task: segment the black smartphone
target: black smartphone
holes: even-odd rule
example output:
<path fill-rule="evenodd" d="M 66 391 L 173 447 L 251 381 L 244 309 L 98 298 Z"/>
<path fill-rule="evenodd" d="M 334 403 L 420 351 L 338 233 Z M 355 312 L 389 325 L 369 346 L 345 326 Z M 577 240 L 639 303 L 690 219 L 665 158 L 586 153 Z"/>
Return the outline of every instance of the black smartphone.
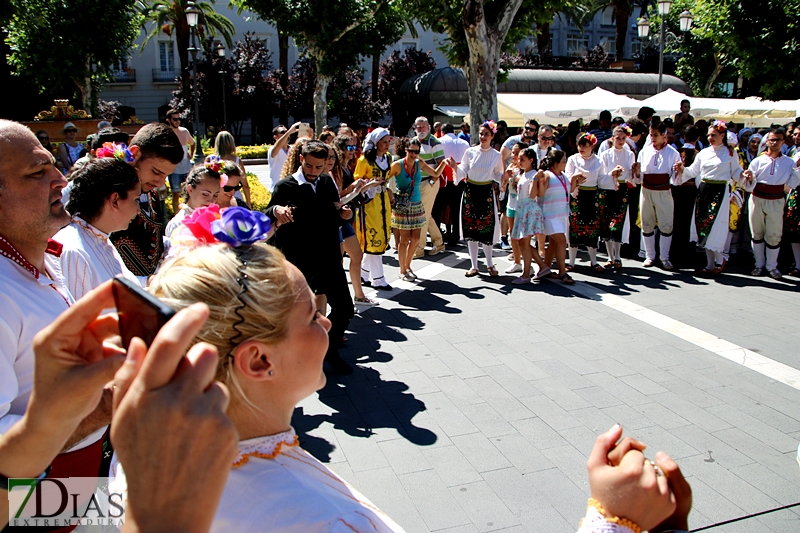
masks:
<path fill-rule="evenodd" d="M 119 318 L 119 327 L 124 349 L 128 348 L 133 337 L 140 337 L 149 348 L 161 327 L 175 315 L 175 310 L 147 292 L 137 284 L 124 278 L 115 277 L 112 284 L 112 290 Z"/>

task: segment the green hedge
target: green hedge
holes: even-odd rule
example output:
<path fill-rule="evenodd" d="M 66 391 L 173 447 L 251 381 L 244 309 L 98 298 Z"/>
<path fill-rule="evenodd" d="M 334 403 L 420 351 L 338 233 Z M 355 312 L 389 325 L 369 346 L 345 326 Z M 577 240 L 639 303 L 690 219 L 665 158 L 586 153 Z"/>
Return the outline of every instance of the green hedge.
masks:
<path fill-rule="evenodd" d="M 243 160 L 254 159 L 266 159 L 271 145 L 259 145 L 255 146 L 238 146 L 235 154 Z M 214 152 L 213 148 L 203 149 L 204 155 L 212 155 Z"/>

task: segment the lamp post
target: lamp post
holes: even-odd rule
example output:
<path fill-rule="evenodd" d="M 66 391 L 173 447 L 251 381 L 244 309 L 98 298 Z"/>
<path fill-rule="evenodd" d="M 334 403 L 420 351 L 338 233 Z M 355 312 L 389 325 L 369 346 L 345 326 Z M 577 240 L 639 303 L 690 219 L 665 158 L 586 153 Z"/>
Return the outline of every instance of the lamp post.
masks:
<path fill-rule="evenodd" d="M 664 49 L 668 41 L 678 42 L 682 42 L 682 38 L 670 32 L 666 32 L 664 23 L 665 19 L 669 12 L 671 5 L 671 0 L 659 0 L 657 4 L 660 17 L 660 23 L 659 34 L 652 38 L 653 44 L 659 48 L 659 66 L 658 93 L 662 92 L 663 78 L 663 67 Z M 693 21 L 693 16 L 688 10 L 684 10 L 680 15 L 680 31 L 684 33 L 690 31 Z M 650 30 L 650 22 L 645 18 L 640 18 L 637 24 L 637 29 L 639 37 L 646 40 L 649 38 Z"/>
<path fill-rule="evenodd" d="M 192 54 L 192 77 L 194 108 L 193 124 L 195 139 L 195 152 L 193 162 L 195 165 L 201 163 L 204 158 L 199 132 L 200 127 L 199 122 L 199 99 L 197 85 L 197 58 L 198 50 L 196 42 L 197 25 L 199 20 L 200 11 L 191 0 L 187 5 L 185 12 L 187 23 L 190 27 L 191 35 L 191 46 L 188 51 Z"/>
<path fill-rule="evenodd" d="M 225 78 L 226 74 L 224 61 L 226 53 L 224 46 L 220 43 L 216 48 L 217 54 L 221 61 L 221 69 L 218 73 L 221 75 L 222 83 L 222 91 L 223 113 L 223 129 L 227 131 L 227 121 L 226 98 L 226 91 Z"/>

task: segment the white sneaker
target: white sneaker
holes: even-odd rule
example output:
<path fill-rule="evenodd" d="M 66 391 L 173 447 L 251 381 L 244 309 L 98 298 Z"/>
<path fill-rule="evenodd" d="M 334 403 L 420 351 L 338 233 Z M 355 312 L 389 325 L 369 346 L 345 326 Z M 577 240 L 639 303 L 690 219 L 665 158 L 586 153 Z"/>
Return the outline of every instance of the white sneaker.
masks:
<path fill-rule="evenodd" d="M 521 264 L 517 263 L 514 263 L 511 267 L 505 270 L 506 275 L 507 274 L 511 274 L 515 273 L 522 272 L 522 268 Z"/>

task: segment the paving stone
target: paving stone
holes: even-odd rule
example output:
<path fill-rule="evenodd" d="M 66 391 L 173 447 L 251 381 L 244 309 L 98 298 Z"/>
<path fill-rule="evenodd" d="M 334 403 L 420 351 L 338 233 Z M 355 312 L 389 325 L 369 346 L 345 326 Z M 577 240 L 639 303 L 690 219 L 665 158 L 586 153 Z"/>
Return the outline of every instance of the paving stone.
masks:
<path fill-rule="evenodd" d="M 512 424 L 520 433 L 524 437 L 538 450 L 543 450 L 551 447 L 563 445 L 568 443 L 553 428 L 548 425 L 540 418 L 531 418 L 512 422 Z"/>
<path fill-rule="evenodd" d="M 461 410 L 472 422 L 479 431 L 484 435 L 489 438 L 507 435 L 518 432 L 513 426 L 501 417 L 495 409 L 489 403 L 481 403 L 461 406 Z"/>
<path fill-rule="evenodd" d="M 470 524 L 470 520 L 448 490 L 435 471 L 429 470 L 399 475 L 400 482 L 423 520 L 430 531 L 452 527 Z"/>
<path fill-rule="evenodd" d="M 439 476 L 442 482 L 448 487 L 467 483 L 472 483 L 482 479 L 481 475 L 477 470 L 467 459 L 458 447 L 452 444 L 448 446 L 426 448 L 422 450 L 423 455 Z"/>
<path fill-rule="evenodd" d="M 755 513 L 778 507 L 779 503 L 727 469 L 719 463 L 709 463 L 701 456 L 693 456 L 683 460 L 681 464 L 681 470 L 692 474 L 693 478 L 701 480 L 730 501 L 735 502 L 737 506 L 744 510 L 746 514 Z"/>
<path fill-rule="evenodd" d="M 481 531 L 496 531 L 518 525 L 519 521 L 485 481 L 480 481 L 474 483 L 451 487 L 450 491 L 454 498 L 461 506 L 477 528 Z"/>
<path fill-rule="evenodd" d="M 547 469 L 555 466 L 552 462 L 543 455 L 541 451 L 531 444 L 531 442 L 518 433 L 493 438 L 492 443 L 517 470 L 523 474 Z"/>
<path fill-rule="evenodd" d="M 352 484 L 374 504 L 409 533 L 423 533 L 429 530 L 411 499 L 405 491 L 394 469 L 390 468 L 381 468 L 369 472 L 353 473 L 346 473 L 336 470 L 336 473 Z"/>
<path fill-rule="evenodd" d="M 678 415 L 690 421 L 690 422 L 711 432 L 729 428 L 730 424 L 719 418 L 709 413 L 695 404 L 672 392 L 668 392 L 649 396 L 651 401 L 655 401 L 663 405 Z"/>
<path fill-rule="evenodd" d="M 732 409 L 726 405 L 708 408 L 709 412 L 728 422 L 757 439 L 783 453 L 790 453 L 797 450 L 798 441 L 794 438 L 751 416 L 736 409 Z"/>
<path fill-rule="evenodd" d="M 493 445 L 492 440 L 480 433 L 469 434 L 452 437 L 452 441 L 461 452 L 479 473 L 508 467 L 512 464 L 505 458 L 498 448 Z"/>
<path fill-rule="evenodd" d="M 571 415 L 565 410 L 548 397 L 542 395 L 523 399 L 521 400 L 530 410 L 533 413 L 545 422 L 548 426 L 557 431 L 564 429 L 580 426 L 580 422 Z"/>

